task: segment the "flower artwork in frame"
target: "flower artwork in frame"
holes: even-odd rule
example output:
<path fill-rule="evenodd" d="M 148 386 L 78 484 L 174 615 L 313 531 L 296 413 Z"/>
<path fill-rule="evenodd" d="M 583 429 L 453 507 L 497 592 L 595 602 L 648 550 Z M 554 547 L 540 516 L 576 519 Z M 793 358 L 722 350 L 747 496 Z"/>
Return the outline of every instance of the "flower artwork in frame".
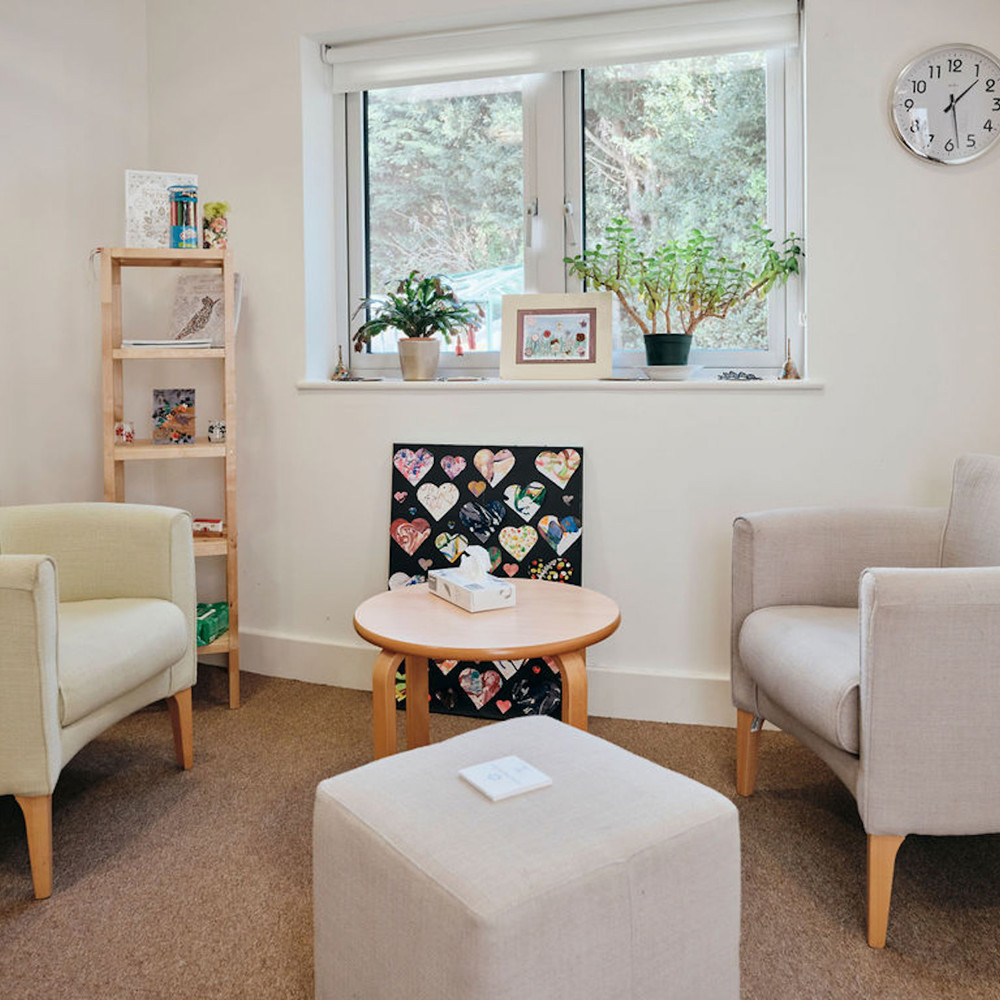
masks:
<path fill-rule="evenodd" d="M 506 379 L 593 379 L 610 377 L 612 370 L 612 295 L 609 291 L 576 294 L 507 295 L 503 297 L 500 377 Z"/>

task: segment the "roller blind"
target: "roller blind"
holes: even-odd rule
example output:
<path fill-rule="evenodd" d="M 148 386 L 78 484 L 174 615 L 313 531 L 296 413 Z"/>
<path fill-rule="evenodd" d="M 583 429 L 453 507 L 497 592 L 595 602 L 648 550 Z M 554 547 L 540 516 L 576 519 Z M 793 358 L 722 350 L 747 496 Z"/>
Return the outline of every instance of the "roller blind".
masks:
<path fill-rule="evenodd" d="M 532 21 L 470 29 L 380 38 L 323 46 L 323 59 L 331 66 L 334 91 L 343 93 L 448 80 L 556 71 L 714 53 L 755 50 L 793 45 L 799 40 L 798 0 L 707 0 L 700 2 Z"/>

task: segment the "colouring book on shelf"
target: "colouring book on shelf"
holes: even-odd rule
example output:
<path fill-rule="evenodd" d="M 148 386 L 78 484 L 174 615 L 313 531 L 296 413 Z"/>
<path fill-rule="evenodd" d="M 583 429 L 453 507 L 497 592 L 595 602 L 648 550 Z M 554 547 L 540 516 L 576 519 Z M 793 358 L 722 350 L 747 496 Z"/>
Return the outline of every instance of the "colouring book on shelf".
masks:
<path fill-rule="evenodd" d="M 488 550 L 493 574 L 501 579 L 522 578 L 546 579 L 581 585 L 582 547 L 583 448 L 564 446 L 404 444 L 393 444 L 389 537 L 389 589 L 426 582 L 427 571 L 459 565 L 463 551 L 472 544 Z M 494 719 L 532 714 L 561 715 L 561 681 L 555 662 L 545 658 L 490 662 L 430 661 L 429 686 L 431 711 Z M 399 705 L 405 704 L 405 671 L 397 674 L 396 698 Z"/>
<path fill-rule="evenodd" d="M 197 185 L 198 179 L 196 174 L 130 170 L 125 170 L 126 229 L 124 246 L 132 248 L 170 248 L 170 221 L 169 188 L 173 185 Z"/>
<path fill-rule="evenodd" d="M 224 347 L 224 332 L 223 281 L 220 273 L 182 275 L 178 277 L 173 305 L 169 334 L 170 339 L 177 341 L 209 340 L 213 347 Z M 240 315 L 243 286 L 242 274 L 236 273 L 234 277 L 234 301 L 235 305 L 234 332 L 238 327 Z"/>

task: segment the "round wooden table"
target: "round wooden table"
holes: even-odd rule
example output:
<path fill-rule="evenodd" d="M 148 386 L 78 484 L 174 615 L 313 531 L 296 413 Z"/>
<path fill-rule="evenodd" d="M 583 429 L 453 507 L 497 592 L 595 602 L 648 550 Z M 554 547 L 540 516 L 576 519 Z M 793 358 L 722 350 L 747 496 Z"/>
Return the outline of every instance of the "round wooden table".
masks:
<path fill-rule="evenodd" d="M 587 730 L 587 686 L 585 649 L 612 634 L 620 624 L 620 612 L 614 600 L 592 590 L 557 582 L 517 579 L 515 607 L 471 613 L 429 593 L 426 583 L 383 592 L 363 602 L 356 610 L 353 626 L 362 637 L 381 648 L 373 669 L 373 697 L 375 757 L 383 757 L 396 752 L 395 699 L 395 675 L 400 662 L 407 661 L 406 734 L 409 749 L 429 743 L 428 659 L 479 661 L 518 659 L 549 656 L 558 666 L 562 680 L 562 721 Z"/>

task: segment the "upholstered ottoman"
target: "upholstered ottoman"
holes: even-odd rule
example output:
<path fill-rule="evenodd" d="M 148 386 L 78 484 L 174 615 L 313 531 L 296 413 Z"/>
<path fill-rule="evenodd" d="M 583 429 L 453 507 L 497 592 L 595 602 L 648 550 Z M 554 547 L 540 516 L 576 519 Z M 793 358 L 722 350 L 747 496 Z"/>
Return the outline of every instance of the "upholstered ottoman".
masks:
<path fill-rule="evenodd" d="M 740 874 L 738 822 L 735 807 L 720 794 L 591 735 L 543 716 L 500 722 L 430 746 L 391 756 L 322 782 L 317 789 L 314 817 L 314 879 L 316 995 L 321 1000 L 536 1000 L 709 1000 L 738 997 Z M 551 777 L 552 785 L 494 803 L 458 776 L 459 769 L 514 754 Z"/>

